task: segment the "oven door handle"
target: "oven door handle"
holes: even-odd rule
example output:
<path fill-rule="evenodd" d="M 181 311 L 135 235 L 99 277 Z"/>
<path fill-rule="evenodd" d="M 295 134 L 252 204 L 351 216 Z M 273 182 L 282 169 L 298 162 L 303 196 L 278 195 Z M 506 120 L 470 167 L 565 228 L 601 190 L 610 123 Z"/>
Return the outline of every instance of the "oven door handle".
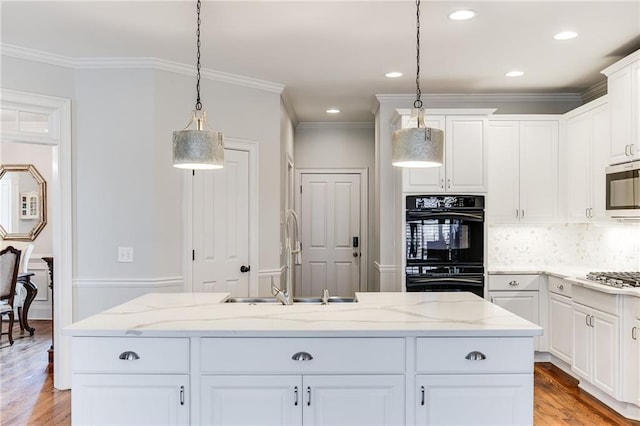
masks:
<path fill-rule="evenodd" d="M 465 283 L 481 285 L 484 283 L 482 279 L 479 280 L 466 278 L 457 278 L 449 277 L 433 278 L 413 277 L 409 277 L 411 284 L 431 283 L 436 282 L 450 282 Z"/>
<path fill-rule="evenodd" d="M 438 219 L 442 218 L 449 219 L 457 219 L 478 222 L 484 222 L 484 217 L 483 213 L 475 213 L 453 212 L 433 212 L 423 211 L 417 212 L 413 211 L 407 213 L 407 221 L 418 219 Z"/>

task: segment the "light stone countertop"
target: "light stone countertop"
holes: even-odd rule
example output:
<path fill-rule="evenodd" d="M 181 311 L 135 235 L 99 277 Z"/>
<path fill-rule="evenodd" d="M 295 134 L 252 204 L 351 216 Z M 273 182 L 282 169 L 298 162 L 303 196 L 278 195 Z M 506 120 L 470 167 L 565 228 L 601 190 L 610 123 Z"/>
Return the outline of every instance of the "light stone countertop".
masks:
<path fill-rule="evenodd" d="M 546 274 L 569 280 L 572 284 L 609 294 L 616 294 L 640 297 L 640 288 L 618 288 L 597 283 L 592 281 L 586 280 L 587 273 L 601 270 L 590 268 L 588 269 L 583 266 L 523 266 L 521 267 L 509 265 L 510 266 L 496 266 L 488 268 L 488 274 L 493 275 L 516 274 Z"/>
<path fill-rule="evenodd" d="M 151 293 L 65 327 L 62 334 L 74 336 L 119 336 L 174 337 L 204 336 L 209 337 L 348 337 L 464 336 L 473 337 L 528 336 L 542 335 L 542 328 L 470 293 L 356 293 L 358 303 L 338 303 L 326 305 L 300 303 L 289 306 L 272 303 L 250 305 L 242 303 L 221 303 L 228 297 L 228 293 Z"/>

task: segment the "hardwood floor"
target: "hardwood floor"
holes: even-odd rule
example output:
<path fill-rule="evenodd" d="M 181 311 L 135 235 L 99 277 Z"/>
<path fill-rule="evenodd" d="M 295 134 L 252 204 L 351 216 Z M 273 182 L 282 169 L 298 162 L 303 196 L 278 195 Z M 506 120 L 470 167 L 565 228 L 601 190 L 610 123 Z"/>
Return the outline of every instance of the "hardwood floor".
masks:
<path fill-rule="evenodd" d="M 27 425 L 42 426 L 46 425 L 65 426 L 71 424 L 70 391 L 60 391 L 53 389 L 53 372 L 48 363 L 47 351 L 51 342 L 51 321 L 32 321 L 36 331 L 34 337 L 29 337 L 28 333 L 21 335 L 18 326 L 14 330 L 15 344 L 9 347 L 6 334 L 0 341 L 0 425 L 22 426 Z M 587 394 L 578 389 L 577 381 L 549 363 L 538 363 L 535 368 L 534 421 L 535 426 L 598 426 L 602 425 L 623 426 L 640 426 L 640 422 L 630 421 L 622 417 Z"/>

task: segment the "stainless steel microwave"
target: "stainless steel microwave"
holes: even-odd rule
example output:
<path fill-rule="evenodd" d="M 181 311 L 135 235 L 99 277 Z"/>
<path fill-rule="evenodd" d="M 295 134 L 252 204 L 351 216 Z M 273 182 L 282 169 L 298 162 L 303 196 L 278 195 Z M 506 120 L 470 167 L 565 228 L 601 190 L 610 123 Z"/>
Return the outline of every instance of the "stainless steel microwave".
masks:
<path fill-rule="evenodd" d="M 606 168 L 606 213 L 608 217 L 618 219 L 640 219 L 640 161 L 631 162 L 612 166 Z"/>

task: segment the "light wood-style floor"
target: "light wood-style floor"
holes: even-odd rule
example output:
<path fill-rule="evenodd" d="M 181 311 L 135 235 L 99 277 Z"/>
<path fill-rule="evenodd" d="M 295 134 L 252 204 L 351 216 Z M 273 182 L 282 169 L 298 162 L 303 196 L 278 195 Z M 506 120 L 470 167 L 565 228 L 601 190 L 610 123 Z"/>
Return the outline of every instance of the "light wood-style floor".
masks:
<path fill-rule="evenodd" d="M 0 425 L 15 426 L 29 425 L 40 426 L 65 426 L 71 424 L 71 414 L 70 391 L 60 391 L 53 389 L 53 370 L 48 364 L 47 350 L 51 342 L 51 321 L 32 321 L 31 325 L 37 329 L 34 337 L 29 337 L 27 332 L 21 336 L 17 326 L 14 331 L 15 344 L 9 348 L 6 334 L 0 341 Z M 578 389 L 577 381 L 549 363 L 538 363 L 535 368 L 534 422 L 536 426 L 598 426 L 603 425 L 626 426 L 640 426 L 640 422 L 629 421 L 611 410 L 587 394 Z M 2 328 L 6 331 L 7 324 Z"/>

